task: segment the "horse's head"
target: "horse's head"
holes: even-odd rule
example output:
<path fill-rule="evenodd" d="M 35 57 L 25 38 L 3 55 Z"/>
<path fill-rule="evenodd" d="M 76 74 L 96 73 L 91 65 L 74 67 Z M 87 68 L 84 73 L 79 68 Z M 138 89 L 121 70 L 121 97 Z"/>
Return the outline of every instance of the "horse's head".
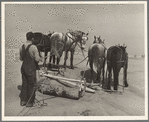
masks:
<path fill-rule="evenodd" d="M 99 35 L 99 37 L 95 36 L 94 37 L 94 42 L 92 43 L 100 43 L 98 44 L 103 43 L 103 45 L 105 40 L 102 41 L 100 37 Z"/>
<path fill-rule="evenodd" d="M 88 33 L 85 33 L 81 31 L 75 30 L 76 31 L 69 30 L 69 32 L 73 37 L 72 38 L 76 43 L 80 43 L 80 48 L 83 49 L 85 48 L 86 42 L 88 39 L 87 35 L 88 37 Z"/>
<path fill-rule="evenodd" d="M 88 32 L 87 34 L 83 33 L 82 39 L 80 41 L 81 49 L 85 49 L 86 43 L 86 42 L 88 39 Z"/>
<path fill-rule="evenodd" d="M 127 46 L 126 47 L 123 43 L 123 45 L 118 45 L 118 46 L 122 51 L 122 56 L 123 60 L 127 60 L 128 56 L 127 58 L 128 54 L 126 50 Z"/>
<path fill-rule="evenodd" d="M 125 51 L 126 53 L 126 49 L 127 45 L 126 47 L 124 43 L 123 45 L 118 45 L 124 53 Z"/>
<path fill-rule="evenodd" d="M 50 39 L 51 36 L 54 32 L 55 31 L 51 32 L 49 30 L 49 34 L 47 35 Z"/>

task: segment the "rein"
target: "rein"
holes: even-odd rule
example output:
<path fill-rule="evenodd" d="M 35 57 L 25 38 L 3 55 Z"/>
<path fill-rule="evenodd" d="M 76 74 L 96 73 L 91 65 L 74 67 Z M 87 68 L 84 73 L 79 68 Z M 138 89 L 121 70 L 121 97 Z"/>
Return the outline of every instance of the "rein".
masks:
<path fill-rule="evenodd" d="M 45 45 L 41 43 L 44 42 L 43 39 L 43 34 L 42 37 L 39 43 L 40 44 L 35 45 L 38 46 L 42 46 Z"/>

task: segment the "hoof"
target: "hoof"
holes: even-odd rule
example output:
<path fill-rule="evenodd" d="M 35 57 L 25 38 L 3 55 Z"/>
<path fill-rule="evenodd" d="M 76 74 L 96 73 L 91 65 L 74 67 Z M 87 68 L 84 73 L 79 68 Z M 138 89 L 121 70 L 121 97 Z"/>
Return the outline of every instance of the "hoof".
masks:
<path fill-rule="evenodd" d="M 49 68 L 51 68 L 51 64 L 49 62 L 48 67 Z"/>
<path fill-rule="evenodd" d="M 130 85 L 126 84 L 125 83 L 125 87 L 128 87 Z"/>
<path fill-rule="evenodd" d="M 55 64 L 53 68 L 59 69 L 59 66 L 56 65 Z"/>
<path fill-rule="evenodd" d="M 106 86 L 104 85 L 102 85 L 102 89 L 106 89 Z"/>
<path fill-rule="evenodd" d="M 72 66 L 69 67 L 72 69 L 74 69 L 74 67 Z"/>
<path fill-rule="evenodd" d="M 111 86 L 110 85 L 106 87 L 107 90 L 111 90 Z"/>
<path fill-rule="evenodd" d="M 117 87 L 114 87 L 114 90 L 117 90 Z"/>

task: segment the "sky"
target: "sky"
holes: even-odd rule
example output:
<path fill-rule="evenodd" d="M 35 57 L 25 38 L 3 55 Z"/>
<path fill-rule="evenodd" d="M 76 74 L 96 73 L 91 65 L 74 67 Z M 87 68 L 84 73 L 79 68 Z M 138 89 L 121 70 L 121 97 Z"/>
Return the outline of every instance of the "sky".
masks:
<path fill-rule="evenodd" d="M 48 35 L 49 32 L 61 32 L 65 33 L 68 32 L 68 29 L 76 30 L 80 30 L 86 33 L 90 33 L 88 34 L 89 39 L 86 44 L 86 51 L 93 42 L 95 36 L 101 36 L 101 39 L 105 39 L 105 43 L 108 49 L 111 46 L 118 44 L 124 44 L 127 46 L 127 50 L 128 54 L 133 55 L 141 55 L 145 54 L 145 39 L 144 35 L 145 33 L 144 28 L 145 30 L 144 20 L 145 22 L 144 15 L 145 17 L 144 8 L 145 10 L 144 4 L 105 4 L 98 2 L 98 4 L 49 4 L 5 4 L 5 38 L 6 48 L 17 48 L 23 44 L 26 40 L 26 33 L 30 31 L 35 32 L 41 32 Z"/>

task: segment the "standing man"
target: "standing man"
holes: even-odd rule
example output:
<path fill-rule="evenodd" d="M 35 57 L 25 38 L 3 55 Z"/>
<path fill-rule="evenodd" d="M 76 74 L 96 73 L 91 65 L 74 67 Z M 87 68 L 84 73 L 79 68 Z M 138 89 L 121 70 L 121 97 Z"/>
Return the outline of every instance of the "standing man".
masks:
<path fill-rule="evenodd" d="M 38 68 L 38 62 L 43 60 L 40 58 L 38 50 L 36 46 L 32 44 L 32 42 L 34 38 L 34 34 L 32 32 L 28 32 L 26 35 L 26 39 L 27 39 L 26 43 L 22 45 L 22 47 L 20 49 L 20 60 L 23 61 L 21 69 L 22 79 L 22 83 L 21 96 L 21 100 L 20 104 L 21 106 L 32 107 L 34 102 L 35 97 L 35 93 L 36 89 L 35 90 L 36 84 L 36 71 Z"/>

